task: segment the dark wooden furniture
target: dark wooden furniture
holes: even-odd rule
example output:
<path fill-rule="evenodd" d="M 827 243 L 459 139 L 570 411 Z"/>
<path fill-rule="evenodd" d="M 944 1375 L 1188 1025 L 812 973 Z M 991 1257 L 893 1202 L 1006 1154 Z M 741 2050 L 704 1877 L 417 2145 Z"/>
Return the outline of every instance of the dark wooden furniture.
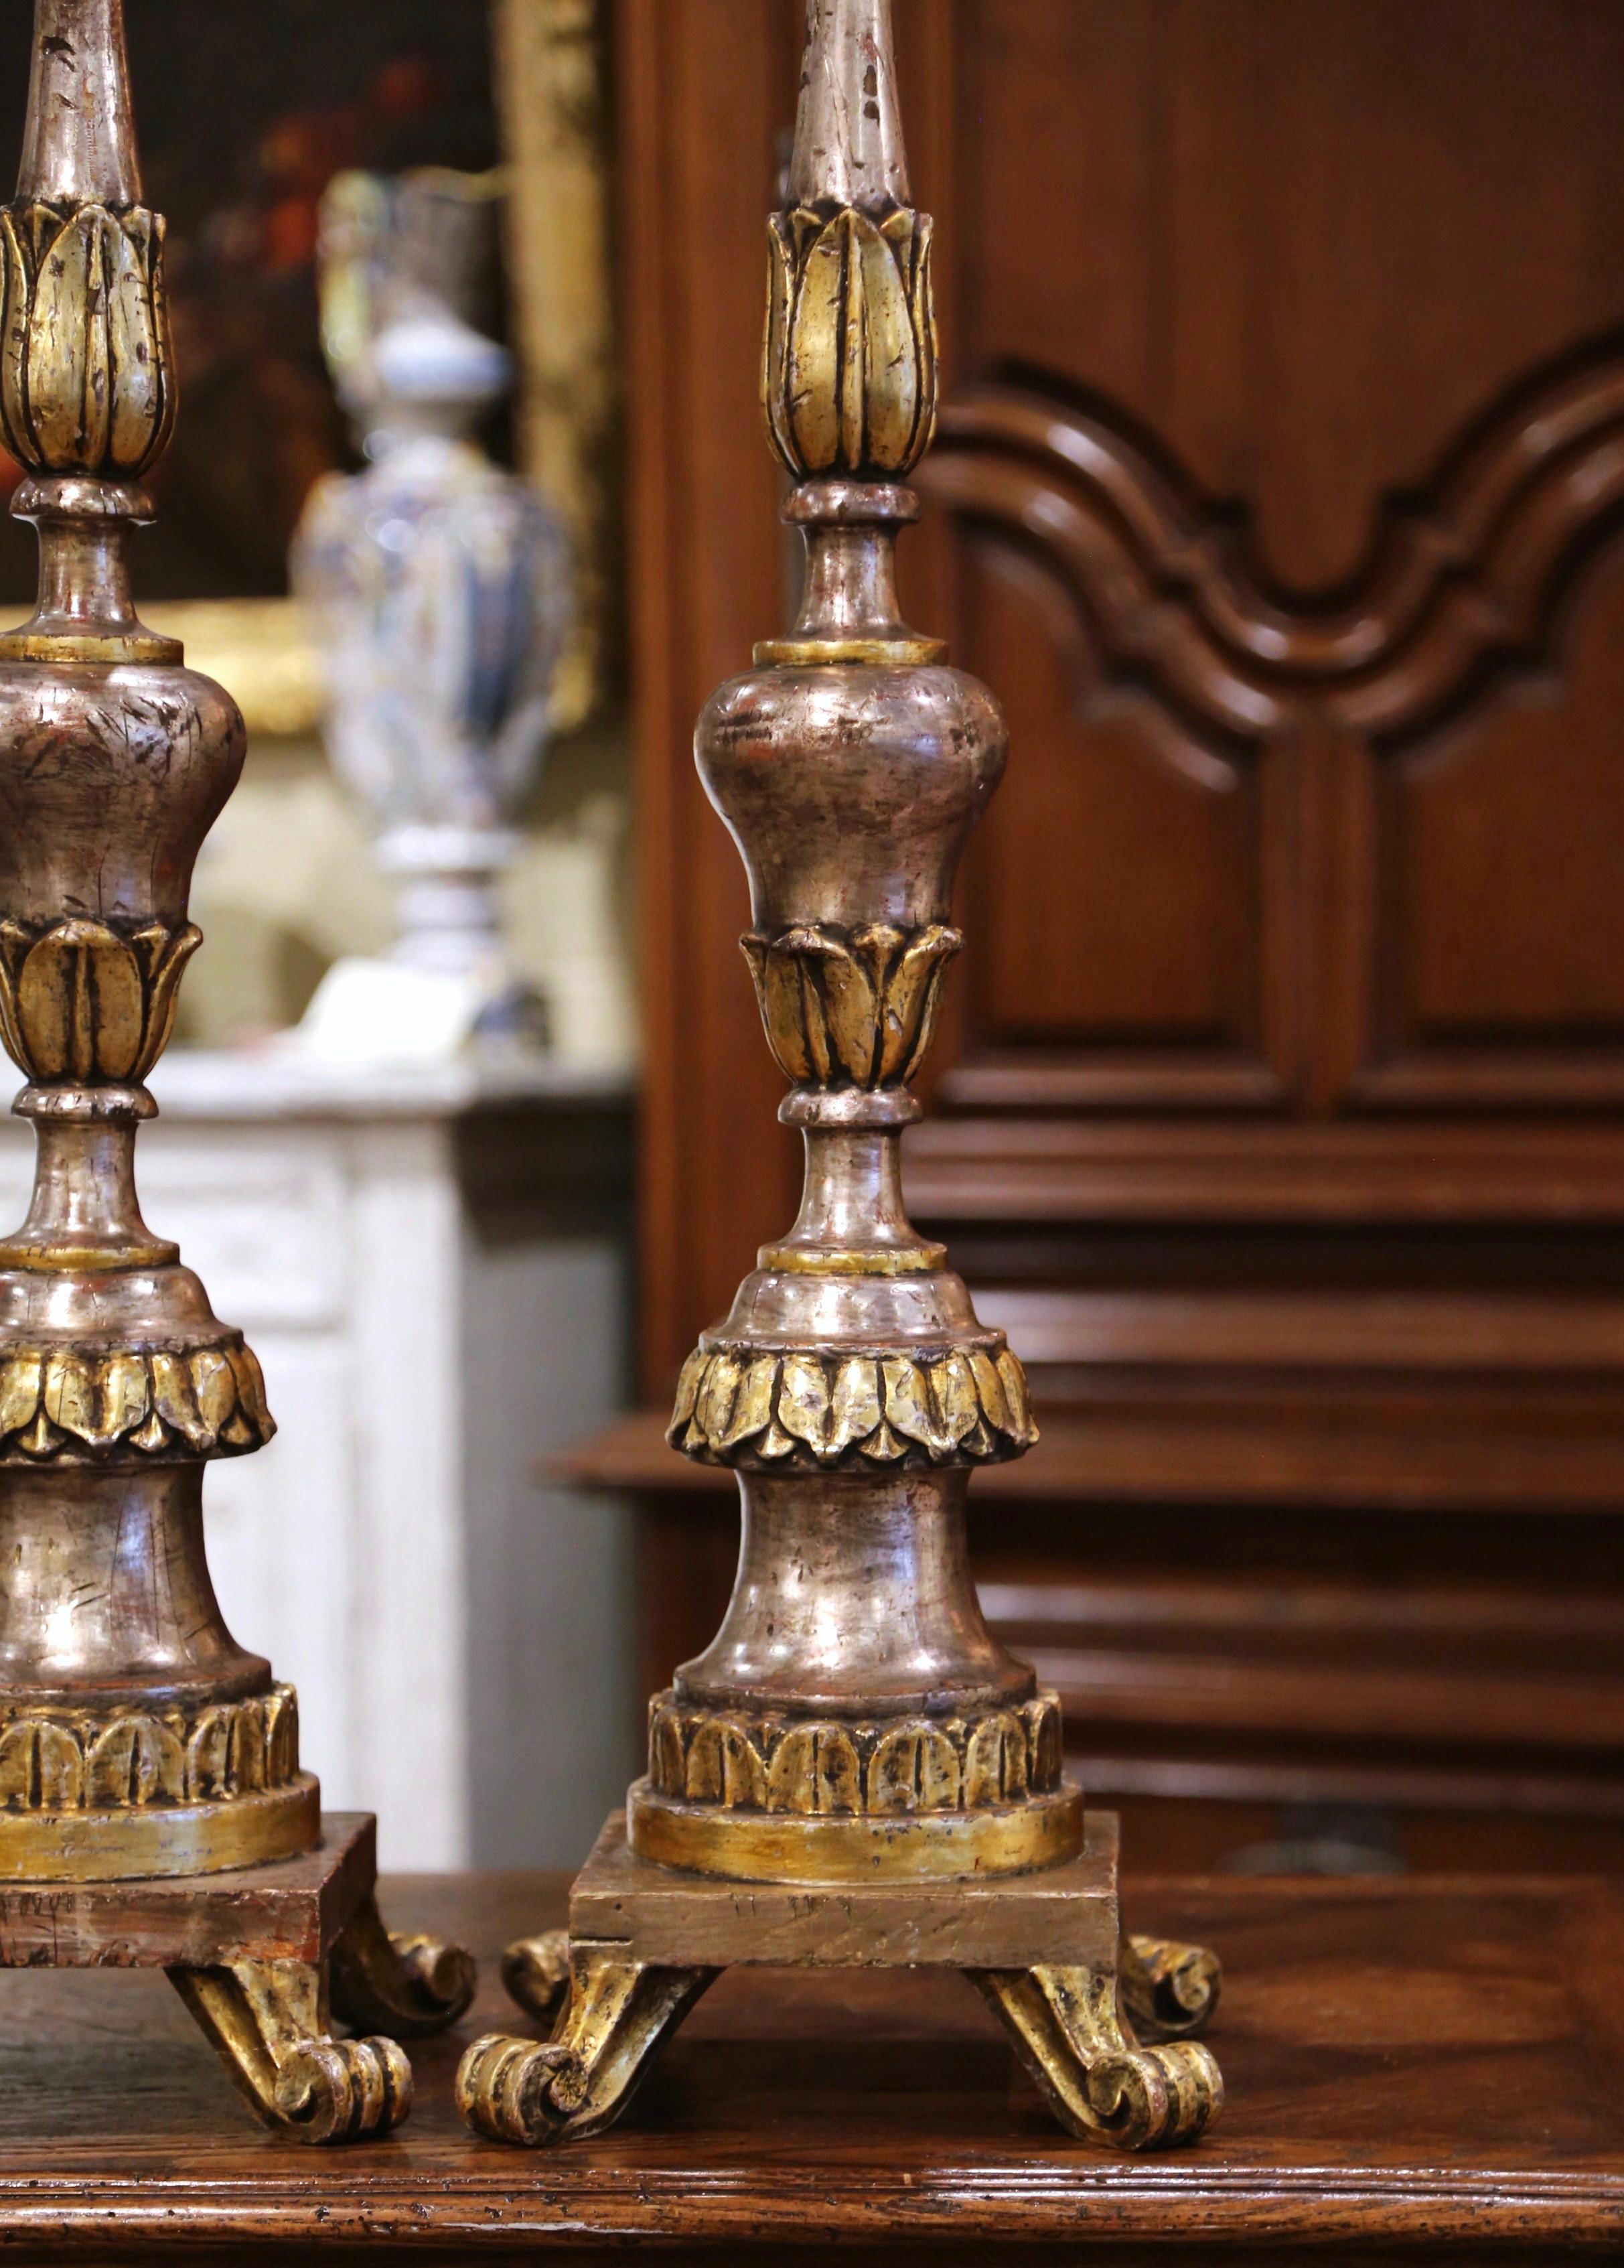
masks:
<path fill-rule="evenodd" d="M 935 523 L 903 545 L 909 608 L 1000 695 L 1014 728 L 1010 770 L 968 863 L 934 1120 L 909 1140 L 908 1197 L 1028 1361 L 1047 1440 L 1023 1469 L 976 1483 L 978 1565 L 996 1620 L 1057 1683 L 1094 1793 L 1128 1803 L 1142 1860 L 1219 1855 L 1281 1831 L 1282 1805 L 1354 1807 L 1350 1837 L 1455 1864 L 1624 1860 L 1624 773 L 1618 760 L 1624 592 L 1624 16 L 1584 1 L 896 0 L 917 190 L 939 217 L 947 415 L 922 478 Z M 793 103 L 798 0 L 619 0 L 615 10 L 649 1063 L 643 1154 L 643 1385 L 650 1407 L 794 1200 L 796 1149 L 745 1139 L 778 1098 L 736 940 L 748 920 L 735 853 L 694 778 L 689 744 L 700 702 L 782 618 L 786 575 L 756 403 L 761 227 Z M 651 1682 L 709 1634 L 731 1562 L 731 1522 L 623 1434 L 599 1461 L 645 1491 Z"/>
<path fill-rule="evenodd" d="M 418 2105 L 400 2137 L 323 2158 L 246 2126 L 224 2074 L 158 1978 L 19 1972 L 0 1992 L 0 2242 L 8 2260 L 215 2261 L 319 2257 L 466 2260 L 563 2252 L 584 2261 L 623 2261 L 653 2241 L 673 2265 L 731 2259 L 849 2262 L 986 2261 L 1040 2242 L 1045 2263 L 1235 2259 L 1364 2261 L 1393 2255 L 1510 2264 L 1624 2242 L 1624 2132 L 1614 2081 L 1624 2044 L 1616 1983 L 1624 1947 L 1620 1894 L 1584 1879 L 1335 1883 L 1144 1881 L 1130 1888 L 1135 1914 L 1147 1925 L 1224 1945 L 1226 1999 L 1214 2027 L 1231 2094 L 1223 2122 L 1194 2152 L 1149 2160 L 1115 2158 L 1061 2139 L 968 1988 L 953 1999 L 904 1972 L 871 1980 L 800 1977 L 793 1999 L 724 1981 L 693 2014 L 626 2123 L 598 2142 L 535 2154 L 474 2142 L 454 2115 L 451 2072 L 471 2030 L 511 2019 L 493 1956 L 516 1928 L 563 1918 L 563 1877 L 418 1878 L 386 1886 L 390 1911 L 476 1947 L 488 1973 L 459 2034 L 415 2049 Z"/>

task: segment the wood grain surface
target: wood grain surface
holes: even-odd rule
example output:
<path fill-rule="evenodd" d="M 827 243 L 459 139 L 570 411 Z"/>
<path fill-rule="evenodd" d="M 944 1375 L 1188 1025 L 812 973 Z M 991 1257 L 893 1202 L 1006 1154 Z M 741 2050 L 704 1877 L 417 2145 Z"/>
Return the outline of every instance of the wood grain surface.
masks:
<path fill-rule="evenodd" d="M 1624 1959 L 1624 1903 L 1598 1881 L 1495 1880 L 1129 1883 L 1132 1925 L 1214 1943 L 1226 1963 L 1225 1999 L 1212 2035 L 1230 2088 L 1224 2119 L 1207 2142 L 1185 2156 L 1121 2161 L 1068 2141 L 1051 2125 L 970 1990 L 948 1977 L 735 1975 L 718 1984 L 678 2036 L 626 2124 L 599 2142 L 536 2156 L 474 2142 L 455 2118 L 450 2079 L 467 2039 L 494 2025 L 525 2029 L 500 1993 L 495 1956 L 506 1938 L 563 1918 L 564 1878 L 511 1876 L 386 1881 L 382 1896 L 394 1926 L 445 1931 L 478 1948 L 487 1969 L 480 1999 L 455 2034 L 413 2047 L 419 2096 L 410 2124 L 391 2141 L 321 2154 L 255 2132 L 185 2013 L 157 1977 L 18 1974 L 0 1981 L 0 2249 L 8 2260 L 307 2259 L 318 2247 L 386 2260 L 551 2253 L 616 2261 L 656 2245 L 662 2261 L 862 2259 L 981 2261 L 1040 2242 L 1045 2262 L 1165 2260 L 1169 2250 L 1235 2257 L 1364 2259 L 1393 2250 L 1434 2260 L 1546 2260 L 1558 2249 L 1624 2245 L 1624 2115 L 1614 2083 L 1624 2041 L 1617 1982 Z"/>
<path fill-rule="evenodd" d="M 108 1882 L 0 1885 L 0 1970 L 198 1967 L 251 1960 L 314 1962 L 322 1960 L 372 1889 L 376 1879 L 376 1821 L 371 1814 L 326 1814 L 322 1820 L 323 1840 L 313 1851 L 269 1865 L 199 1876 Z"/>

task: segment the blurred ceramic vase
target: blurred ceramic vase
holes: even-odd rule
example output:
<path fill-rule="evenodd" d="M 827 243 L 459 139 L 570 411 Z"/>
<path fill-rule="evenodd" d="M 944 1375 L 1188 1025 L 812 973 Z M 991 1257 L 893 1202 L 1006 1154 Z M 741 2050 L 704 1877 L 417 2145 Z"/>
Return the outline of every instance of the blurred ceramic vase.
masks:
<path fill-rule="evenodd" d="M 531 485 L 492 463 L 474 438 L 478 423 L 511 386 L 510 357 L 468 320 L 494 239 L 492 179 L 431 170 L 390 179 L 349 173 L 334 180 L 324 205 L 321 254 L 324 344 L 340 395 L 356 423 L 369 466 L 356 475 L 329 475 L 312 491 L 294 542 L 293 575 L 323 651 L 331 762 L 373 819 L 378 862 L 397 880 L 400 932 L 389 965 L 439 983 L 423 1028 L 539 1038 L 545 1026 L 541 1003 L 513 977 L 502 942 L 498 886 L 519 844 L 513 826 L 540 773 L 548 733 L 550 687 L 570 614 L 567 551 L 557 519 Z M 397 987 L 399 1021 L 412 1023 L 410 988 Z M 381 997 L 375 968 L 365 1020 L 372 1022 Z"/>

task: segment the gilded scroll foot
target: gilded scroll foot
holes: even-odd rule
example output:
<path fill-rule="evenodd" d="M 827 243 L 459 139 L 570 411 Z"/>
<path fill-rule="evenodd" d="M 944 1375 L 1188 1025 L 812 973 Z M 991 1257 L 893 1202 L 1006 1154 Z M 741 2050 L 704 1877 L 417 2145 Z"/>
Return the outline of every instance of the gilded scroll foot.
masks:
<path fill-rule="evenodd" d="M 373 1899 L 368 1898 L 344 1928 L 331 1955 L 331 1998 L 336 2014 L 355 2031 L 379 2032 L 395 2039 L 420 2037 L 442 2030 L 459 2018 L 471 2003 L 478 1983 L 474 1958 L 459 1946 L 429 1935 L 400 1935 L 386 1931 Z"/>
<path fill-rule="evenodd" d="M 501 1970 L 503 1984 L 510 1997 L 538 2022 L 552 2023 L 556 2018 L 568 1992 L 570 1978 L 569 1931 L 560 1929 L 511 1941 L 503 1953 Z"/>
<path fill-rule="evenodd" d="M 1079 2136 L 1101 2139 L 1124 2150 L 1150 2150 L 1194 2142 L 1216 2117 L 1223 2103 L 1223 2080 L 1216 2060 L 1203 2045 L 1185 2039 L 1142 2047 L 1123 2017 L 1123 2001 L 1137 2014 L 1142 2006 L 1151 2011 L 1146 2029 L 1169 2030 L 1155 2012 L 1165 2003 L 1187 2031 L 1202 2021 L 1217 1998 L 1217 1963 L 1199 1949 L 1142 1940 L 1124 1944 L 1121 1980 L 1105 1969 L 1046 1966 L 1012 1970 L 978 1969 L 965 1972 L 1005 2024 L 1018 2056 L 1064 2125 Z M 1187 1955 L 1207 1963 L 1208 2002 L 1197 2015 L 1180 1999 L 1176 1977 L 1194 1994 L 1194 1970 L 1180 1966 Z"/>
<path fill-rule="evenodd" d="M 1152 2042 L 1187 2038 L 1202 2029 L 1216 2010 L 1223 1984 L 1219 1957 L 1206 1948 L 1140 1935 L 1123 1935 L 1120 1948 L 1119 1982 L 1123 2007 L 1137 2035 Z"/>
<path fill-rule="evenodd" d="M 457 2105 L 471 2127 L 489 2139 L 533 2146 L 589 2137 L 606 2129 L 622 2114 L 658 2051 L 718 1972 L 713 1969 L 663 1967 L 627 1960 L 623 1945 L 568 1940 L 562 1932 L 515 1943 L 503 1961 L 503 1977 L 520 2003 L 543 2021 L 555 2007 L 559 2011 L 553 2038 L 546 2044 L 494 2033 L 479 2039 L 464 2056 L 455 2080 Z"/>
<path fill-rule="evenodd" d="M 1222 2107 L 1223 2082 L 1209 2050 L 1188 2038 L 1216 2009 L 1222 1977 L 1217 1958 L 1199 1946 L 1121 1935 L 1116 1818 L 1105 1812 L 1086 1815 L 1080 1854 L 1059 1868 L 996 1878 L 884 1880 L 825 1886 L 799 1880 L 753 1884 L 672 1870 L 636 1852 L 621 1811 L 612 1815 L 570 1894 L 573 1934 L 559 1929 L 511 1943 L 502 1962 L 504 1986 L 547 2034 L 545 2042 L 491 2034 L 468 2050 L 457 2077 L 457 2102 L 467 2122 L 488 2139 L 535 2146 L 599 2134 L 620 2116 L 656 2053 L 710 1981 L 735 1962 L 753 1964 L 757 1992 L 772 1993 L 771 1970 L 901 1966 L 943 1976 L 962 1970 L 997 2012 L 1063 2124 L 1077 2133 L 1138 2150 L 1195 2140 Z"/>
<path fill-rule="evenodd" d="M 308 1962 L 247 1961 L 218 1967 L 169 1969 L 169 1978 L 222 2057 L 235 2083 L 264 2122 L 308 2143 L 334 2143 L 383 2135 L 403 2121 L 410 2110 L 413 2089 L 411 2068 L 402 2050 L 388 2037 L 336 2040 L 330 2034 L 324 1967 Z"/>

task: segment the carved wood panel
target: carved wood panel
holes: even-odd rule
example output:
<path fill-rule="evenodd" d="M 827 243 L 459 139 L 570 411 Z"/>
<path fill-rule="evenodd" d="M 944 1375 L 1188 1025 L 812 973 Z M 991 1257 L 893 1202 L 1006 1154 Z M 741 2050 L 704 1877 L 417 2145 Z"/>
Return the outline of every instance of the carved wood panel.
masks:
<path fill-rule="evenodd" d="M 971 531 L 972 563 L 961 583 L 967 659 L 1011 692 L 1019 762 L 975 869 L 985 942 L 969 1048 L 1068 1042 L 1110 1064 L 1132 1036 L 1148 1051 L 1140 1090 L 1077 1077 L 1075 1098 L 1204 1107 L 1234 1097 L 1224 1064 L 1172 1090 L 1162 1055 L 1170 1046 L 1269 1055 L 1284 1075 L 1295 1054 L 1285 1029 L 1260 1046 L 1270 990 L 1300 995 L 1324 902 L 1340 889 L 1352 900 L 1324 975 L 1331 998 L 1357 1003 L 1351 1031 L 1299 1025 L 1296 1061 L 1337 1064 L 1341 1076 L 1298 1092 L 1319 1103 L 1555 1103 L 1624 1099 L 1624 814 L 1613 726 L 1623 689 L 1624 567 L 1613 543 L 1624 497 L 1624 341 L 1520 392 L 1429 487 L 1392 508 L 1363 577 L 1334 608 L 1274 600 L 1257 580 L 1240 535 L 1130 435 L 1126 419 L 1033 383 L 973 388 L 951 408 L 921 482 Z M 1304 842 L 1319 740 L 1340 776 L 1317 841 Z M 1033 1101 L 1055 1099 L 1053 1057 L 1037 1064 Z M 1054 928 L 1049 893 L 1070 900 L 1069 923 Z M 1043 1008 L 1024 1028 L 1006 1002 Z M 1099 960 L 1107 937 L 1132 971 Z M 1258 782 L 1283 772 L 1271 799 Z"/>
<path fill-rule="evenodd" d="M 1118 681 L 1066 579 L 1041 553 L 990 539 L 974 547 L 965 579 L 966 666 L 978 670 L 982 650 L 1002 663 L 1010 694 L 1004 703 L 1014 745 L 1036 759 L 1012 766 L 991 811 L 965 919 L 971 938 L 969 1027 L 979 1049 L 1077 1050 L 1127 1060 L 1174 1051 L 1202 1066 L 1214 1100 L 1240 1089 L 1255 1101 L 1268 1087 L 1261 1011 L 1265 974 L 1260 940 L 1262 784 L 1257 749 L 1201 731 Z M 1018 924 L 1000 912 L 1018 906 Z"/>
<path fill-rule="evenodd" d="M 903 2 L 904 30 L 935 54 L 926 191 L 948 210 L 948 366 L 962 381 L 922 482 L 969 538 L 959 581 L 958 649 L 1017 706 L 1016 766 L 968 886 L 988 918 L 961 1020 L 964 1067 L 946 1092 L 982 1103 L 1069 1101 L 1125 1108 L 1569 1107 L 1624 1098 L 1610 871 L 1624 850 L 1624 806 L 1612 791 L 1607 666 L 1618 612 L 1604 557 L 1616 520 L 1622 294 L 1606 262 L 1624 235 L 1624 199 L 1606 153 L 1624 116 L 1624 25 L 1586 9 L 1453 0 L 1421 12 L 1352 0 L 1294 11 L 1261 0 L 981 0 L 934 11 Z M 1168 768 L 1210 784 L 1201 821 Z M 1025 600 L 999 600 L 1020 555 Z M 1165 762 L 1128 762 L 1123 741 Z"/>

